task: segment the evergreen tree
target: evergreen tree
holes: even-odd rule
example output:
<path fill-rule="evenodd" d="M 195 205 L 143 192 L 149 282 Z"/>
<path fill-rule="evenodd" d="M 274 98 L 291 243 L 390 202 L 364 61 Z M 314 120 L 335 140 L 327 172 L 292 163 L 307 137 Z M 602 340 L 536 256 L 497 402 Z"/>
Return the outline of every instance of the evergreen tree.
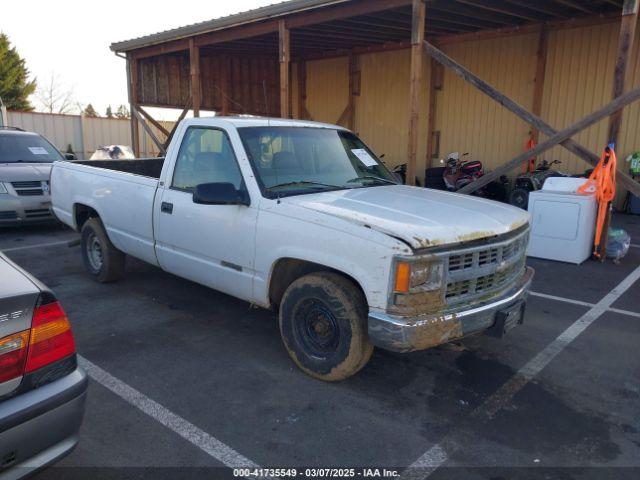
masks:
<path fill-rule="evenodd" d="M 114 115 L 111 106 L 109 105 L 106 110 L 106 112 L 105 114 L 107 118 L 114 118 Z"/>
<path fill-rule="evenodd" d="M 92 105 L 92 104 L 89 103 L 85 108 L 83 112 L 84 116 L 94 118 L 99 116 L 98 114 Z"/>
<path fill-rule="evenodd" d="M 13 49 L 6 34 L 0 33 L 0 97 L 8 109 L 29 111 L 33 110 L 33 107 L 27 98 L 35 91 L 36 85 L 35 79 L 28 81 L 29 72 L 26 66 L 25 60 L 20 57 L 14 46 Z"/>
<path fill-rule="evenodd" d="M 128 109 L 125 105 L 120 105 L 117 110 L 115 116 L 120 119 L 129 119 L 130 117 L 130 113 Z"/>

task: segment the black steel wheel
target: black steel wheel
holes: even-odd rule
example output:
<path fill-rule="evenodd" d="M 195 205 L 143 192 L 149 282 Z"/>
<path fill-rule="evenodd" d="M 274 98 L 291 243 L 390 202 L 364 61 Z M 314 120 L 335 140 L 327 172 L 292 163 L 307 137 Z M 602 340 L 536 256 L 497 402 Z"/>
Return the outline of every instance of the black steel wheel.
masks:
<path fill-rule="evenodd" d="M 369 340 L 366 327 L 367 306 L 364 296 L 358 287 L 348 278 L 332 272 L 320 272 L 307 275 L 293 282 L 286 291 L 281 302 L 279 316 L 280 329 L 283 342 L 292 359 L 302 371 L 316 378 L 327 381 L 337 381 L 346 379 L 359 371 L 369 360 L 373 351 L 373 346 Z"/>

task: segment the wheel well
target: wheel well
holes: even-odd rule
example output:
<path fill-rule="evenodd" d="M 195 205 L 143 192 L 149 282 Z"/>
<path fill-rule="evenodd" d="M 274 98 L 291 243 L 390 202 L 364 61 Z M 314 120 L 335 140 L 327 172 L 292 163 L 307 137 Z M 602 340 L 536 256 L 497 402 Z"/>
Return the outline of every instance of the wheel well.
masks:
<path fill-rule="evenodd" d="M 75 204 L 74 209 L 74 217 L 77 231 L 80 231 L 85 222 L 90 218 L 99 218 L 98 213 L 92 208 L 88 206 L 81 204 Z"/>
<path fill-rule="evenodd" d="M 312 262 L 308 261 L 291 258 L 284 258 L 277 261 L 273 269 L 269 285 L 269 298 L 271 306 L 275 308 L 279 305 L 282 298 L 287 288 L 296 280 L 310 273 L 323 272 L 334 272 L 350 280 L 362 293 L 366 302 L 366 296 L 360 284 L 353 277 L 333 268 Z"/>

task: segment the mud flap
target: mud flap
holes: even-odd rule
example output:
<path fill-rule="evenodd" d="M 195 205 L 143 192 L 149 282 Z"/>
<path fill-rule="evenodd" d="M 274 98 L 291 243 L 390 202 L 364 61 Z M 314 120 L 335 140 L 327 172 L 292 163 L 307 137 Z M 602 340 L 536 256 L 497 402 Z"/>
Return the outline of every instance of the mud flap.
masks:
<path fill-rule="evenodd" d="M 487 330 L 486 334 L 497 338 L 501 338 L 509 331 L 524 322 L 524 317 L 526 306 L 526 301 L 522 300 L 506 308 L 497 312 L 494 325 Z"/>

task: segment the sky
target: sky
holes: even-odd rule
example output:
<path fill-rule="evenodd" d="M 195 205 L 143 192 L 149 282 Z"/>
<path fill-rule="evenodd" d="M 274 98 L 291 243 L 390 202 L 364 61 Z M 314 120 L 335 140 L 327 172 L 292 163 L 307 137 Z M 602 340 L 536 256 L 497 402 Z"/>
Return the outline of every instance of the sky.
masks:
<path fill-rule="evenodd" d="M 0 31 L 8 35 L 10 40 L 24 59 L 32 76 L 42 83 L 48 83 L 53 74 L 61 85 L 73 91 L 74 100 L 83 105 L 91 103 L 100 114 L 104 115 L 108 104 L 115 110 L 118 105 L 127 103 L 125 60 L 117 57 L 108 47 L 112 43 L 215 18 L 279 2 L 274 0 L 190 0 L 182 2 L 171 0 L 117 0 L 95 1 L 49 0 L 23 0 L 19 2 L 4 2 L 0 16 Z M 154 113 L 164 119 L 174 119 L 175 113 L 170 111 L 162 113 L 161 109 L 155 109 Z M 31 102 L 39 109 L 38 100 L 34 97 Z"/>

